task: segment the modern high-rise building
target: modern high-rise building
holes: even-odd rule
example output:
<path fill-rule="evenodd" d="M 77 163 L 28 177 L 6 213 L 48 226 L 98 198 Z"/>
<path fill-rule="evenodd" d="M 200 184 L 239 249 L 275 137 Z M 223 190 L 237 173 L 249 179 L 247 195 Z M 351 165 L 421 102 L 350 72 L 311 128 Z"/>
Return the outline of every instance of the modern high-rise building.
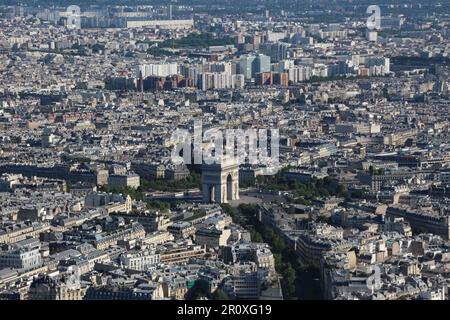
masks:
<path fill-rule="evenodd" d="M 261 44 L 261 49 L 264 54 L 270 56 L 272 62 L 276 62 L 289 58 L 289 52 L 290 44 L 281 42 L 276 42 L 274 43 L 266 43 L 262 45 Z"/>
<path fill-rule="evenodd" d="M 255 63 L 254 74 L 262 72 L 270 72 L 270 68 L 271 66 L 270 61 L 270 57 L 262 54 L 259 54 L 256 58 Z"/>
<path fill-rule="evenodd" d="M 257 55 L 247 55 L 241 56 L 239 63 L 239 67 L 240 73 L 244 75 L 245 79 L 248 80 L 254 78 L 257 73 L 270 72 L 271 66 L 270 61 L 270 57 L 263 54 Z"/>
<path fill-rule="evenodd" d="M 249 55 L 244 55 L 240 57 L 239 64 L 239 70 L 241 74 L 243 74 L 246 80 L 251 79 L 253 74 L 253 65 L 256 58 L 255 56 Z"/>
<path fill-rule="evenodd" d="M 173 62 L 159 62 L 157 63 L 152 63 L 139 65 L 137 68 L 137 77 L 138 79 L 141 75 L 142 72 L 142 77 L 145 78 L 151 76 L 155 76 L 164 77 L 172 75 L 178 74 L 178 64 Z"/>
<path fill-rule="evenodd" d="M 311 67 L 307 66 L 296 66 L 293 68 L 289 68 L 288 71 L 289 76 L 289 80 L 295 83 L 300 82 L 306 81 L 310 79 L 312 75 L 312 71 Z"/>

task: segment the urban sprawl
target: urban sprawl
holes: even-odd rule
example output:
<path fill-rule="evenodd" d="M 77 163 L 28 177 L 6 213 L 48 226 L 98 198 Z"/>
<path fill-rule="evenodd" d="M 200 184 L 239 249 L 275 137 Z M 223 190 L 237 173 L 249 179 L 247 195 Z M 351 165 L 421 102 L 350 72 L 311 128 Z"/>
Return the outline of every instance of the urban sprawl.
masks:
<path fill-rule="evenodd" d="M 445 300 L 449 299 L 450 265 L 450 4 L 446 1 L 377 1 L 381 15 L 372 19 L 366 1 L 247 1 L 226 0 L 216 5 L 203 0 L 190 4 L 186 0 L 160 5 L 111 3 L 106 6 L 88 2 L 55 4 L 43 0 L 30 4 L 0 5 L 0 300 L 135 300 L 232 299 Z M 202 121 L 203 132 L 229 129 L 278 130 L 278 171 L 269 173 L 272 163 L 240 161 L 174 163 L 172 150 L 179 148 L 172 135 L 180 129 L 193 133 L 195 121 Z M 203 151 L 218 144 L 205 136 L 200 142 Z M 236 147 L 247 145 L 247 137 L 232 142 Z"/>

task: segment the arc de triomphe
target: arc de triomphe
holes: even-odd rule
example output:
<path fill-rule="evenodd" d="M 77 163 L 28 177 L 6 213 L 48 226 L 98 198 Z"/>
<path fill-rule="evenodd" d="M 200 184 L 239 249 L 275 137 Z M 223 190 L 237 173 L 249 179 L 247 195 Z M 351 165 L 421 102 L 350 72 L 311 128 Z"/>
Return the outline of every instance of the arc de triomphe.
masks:
<path fill-rule="evenodd" d="M 203 201 L 206 202 L 226 203 L 229 201 L 239 199 L 239 165 L 235 158 L 225 158 L 221 163 L 207 164 L 202 164 L 202 187 Z"/>

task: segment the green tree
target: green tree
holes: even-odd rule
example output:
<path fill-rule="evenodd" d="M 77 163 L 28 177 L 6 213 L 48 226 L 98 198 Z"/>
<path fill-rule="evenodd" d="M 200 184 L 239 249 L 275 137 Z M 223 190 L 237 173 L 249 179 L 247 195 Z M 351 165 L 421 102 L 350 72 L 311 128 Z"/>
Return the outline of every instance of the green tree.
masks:
<path fill-rule="evenodd" d="M 229 300 L 229 298 L 227 294 L 221 289 L 218 288 L 213 292 L 212 297 L 213 300 Z"/>

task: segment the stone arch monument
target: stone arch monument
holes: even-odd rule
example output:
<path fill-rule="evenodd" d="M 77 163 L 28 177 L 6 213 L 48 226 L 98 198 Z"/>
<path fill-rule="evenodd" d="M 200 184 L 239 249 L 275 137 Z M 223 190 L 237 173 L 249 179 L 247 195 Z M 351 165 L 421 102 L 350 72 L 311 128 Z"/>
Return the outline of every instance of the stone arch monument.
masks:
<path fill-rule="evenodd" d="M 230 201 L 239 199 L 239 163 L 233 158 L 225 158 L 221 163 L 207 164 L 202 164 L 202 187 L 203 201 L 209 203 L 213 202 L 218 203 L 226 203 Z"/>

